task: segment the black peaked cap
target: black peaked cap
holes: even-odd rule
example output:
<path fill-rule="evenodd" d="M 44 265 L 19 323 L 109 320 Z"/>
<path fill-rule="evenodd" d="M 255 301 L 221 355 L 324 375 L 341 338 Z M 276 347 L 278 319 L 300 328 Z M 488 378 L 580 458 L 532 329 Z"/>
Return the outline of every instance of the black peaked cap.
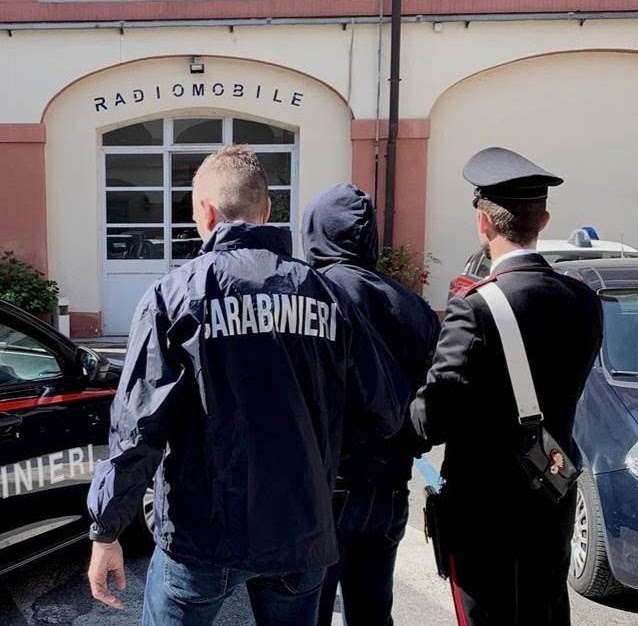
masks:
<path fill-rule="evenodd" d="M 488 199 L 497 202 L 511 200 L 538 200 L 547 198 L 547 187 L 563 184 L 563 179 L 547 171 L 516 152 L 500 147 L 491 147 L 480 151 L 470 158 L 464 168 L 463 173 L 464 178 L 476 187 L 475 197 Z"/>

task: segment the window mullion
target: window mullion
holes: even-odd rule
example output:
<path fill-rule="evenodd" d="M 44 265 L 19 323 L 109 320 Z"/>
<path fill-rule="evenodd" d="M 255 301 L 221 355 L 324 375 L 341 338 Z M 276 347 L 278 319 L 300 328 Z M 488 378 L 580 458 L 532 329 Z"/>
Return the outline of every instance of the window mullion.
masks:
<path fill-rule="evenodd" d="M 223 123 L 223 132 L 222 139 L 224 144 L 229 145 L 233 143 L 233 117 L 225 117 Z"/>
<path fill-rule="evenodd" d="M 164 187 L 163 191 L 164 207 L 164 251 L 166 263 L 166 272 L 170 271 L 171 267 L 172 257 L 171 259 L 172 250 L 170 245 L 172 232 L 171 228 L 172 212 L 172 195 L 171 191 L 172 177 L 172 171 L 171 164 L 172 160 L 171 151 L 169 147 L 169 142 L 172 142 L 172 135 L 170 135 L 170 141 L 165 134 L 166 139 L 163 166 L 164 164 Z M 167 123 L 164 129 L 168 128 L 168 132 L 172 132 L 172 120 L 166 120 Z"/>

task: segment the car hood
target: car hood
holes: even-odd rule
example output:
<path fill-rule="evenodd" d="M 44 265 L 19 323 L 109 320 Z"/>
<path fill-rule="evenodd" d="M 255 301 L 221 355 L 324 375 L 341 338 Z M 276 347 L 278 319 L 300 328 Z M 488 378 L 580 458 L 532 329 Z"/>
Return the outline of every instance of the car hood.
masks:
<path fill-rule="evenodd" d="M 626 408 L 638 425 L 638 378 L 636 382 L 615 380 L 609 385 L 614 394 Z"/>
<path fill-rule="evenodd" d="M 638 439 L 638 385 L 632 380 L 629 384 L 624 381 L 611 380 L 602 366 L 598 365 L 593 368 L 577 407 L 573 433 L 575 440 L 594 475 L 601 473 L 625 469 L 625 458 L 629 449 Z"/>

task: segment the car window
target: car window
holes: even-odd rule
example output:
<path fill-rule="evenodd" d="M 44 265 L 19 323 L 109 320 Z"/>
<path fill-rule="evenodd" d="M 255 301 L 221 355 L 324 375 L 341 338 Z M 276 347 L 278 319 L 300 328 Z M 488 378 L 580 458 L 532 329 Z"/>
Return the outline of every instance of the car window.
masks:
<path fill-rule="evenodd" d="M 467 274 L 471 273 L 471 271 L 476 261 L 476 254 L 474 254 L 469 257 L 464 266 L 462 273 Z"/>
<path fill-rule="evenodd" d="M 486 277 L 490 274 L 491 266 L 491 260 L 487 258 L 484 254 L 482 254 L 479 262 L 474 273 L 477 276 L 482 278 Z"/>
<path fill-rule="evenodd" d="M 0 387 L 8 385 L 61 376 L 62 370 L 55 355 L 45 346 L 40 342 L 22 332 L 0 322 Z"/>
<path fill-rule="evenodd" d="M 621 371 L 638 372 L 638 291 L 608 292 L 602 296 L 604 319 L 604 331 L 603 358 L 606 368 L 610 371 Z"/>

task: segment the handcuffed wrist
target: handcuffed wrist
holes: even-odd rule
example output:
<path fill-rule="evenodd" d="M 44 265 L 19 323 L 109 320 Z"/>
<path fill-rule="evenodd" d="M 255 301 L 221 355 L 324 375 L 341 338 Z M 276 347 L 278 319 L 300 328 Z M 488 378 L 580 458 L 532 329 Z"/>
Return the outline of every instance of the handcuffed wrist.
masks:
<path fill-rule="evenodd" d="M 90 526 L 89 532 L 89 536 L 90 540 L 100 543 L 113 543 L 118 537 L 108 533 L 102 528 L 95 523 Z"/>

